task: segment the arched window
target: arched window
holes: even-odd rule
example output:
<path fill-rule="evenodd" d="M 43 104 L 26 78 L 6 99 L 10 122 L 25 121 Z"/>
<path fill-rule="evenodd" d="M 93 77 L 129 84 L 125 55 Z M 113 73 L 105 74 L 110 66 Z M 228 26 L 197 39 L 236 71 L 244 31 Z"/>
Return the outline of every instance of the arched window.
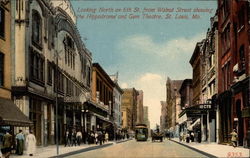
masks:
<path fill-rule="evenodd" d="M 70 68 L 75 69 L 75 52 L 74 41 L 68 36 L 66 36 L 63 41 L 65 52 L 65 64 L 69 66 Z"/>
<path fill-rule="evenodd" d="M 42 34 L 42 22 L 41 17 L 37 11 L 33 10 L 32 15 L 32 41 L 36 44 L 40 46 L 41 46 Z"/>

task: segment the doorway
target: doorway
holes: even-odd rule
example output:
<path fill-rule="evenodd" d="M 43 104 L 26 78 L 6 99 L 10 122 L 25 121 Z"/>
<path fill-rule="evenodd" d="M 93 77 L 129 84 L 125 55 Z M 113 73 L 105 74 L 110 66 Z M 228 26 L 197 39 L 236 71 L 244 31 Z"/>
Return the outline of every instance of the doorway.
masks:
<path fill-rule="evenodd" d="M 236 102 L 236 114 L 238 119 L 238 123 L 237 128 L 238 138 L 239 146 L 243 146 L 243 140 L 244 132 L 243 121 L 241 107 L 241 101 L 239 98 Z"/>

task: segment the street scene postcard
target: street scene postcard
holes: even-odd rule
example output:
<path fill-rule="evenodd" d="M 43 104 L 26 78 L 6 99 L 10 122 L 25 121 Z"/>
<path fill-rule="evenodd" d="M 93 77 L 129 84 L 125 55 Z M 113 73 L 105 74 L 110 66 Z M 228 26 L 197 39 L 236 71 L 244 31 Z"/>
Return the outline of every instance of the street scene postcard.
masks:
<path fill-rule="evenodd" d="M 0 0 L 0 158 L 112 158 L 246 158 L 250 158 L 250 0 Z"/>

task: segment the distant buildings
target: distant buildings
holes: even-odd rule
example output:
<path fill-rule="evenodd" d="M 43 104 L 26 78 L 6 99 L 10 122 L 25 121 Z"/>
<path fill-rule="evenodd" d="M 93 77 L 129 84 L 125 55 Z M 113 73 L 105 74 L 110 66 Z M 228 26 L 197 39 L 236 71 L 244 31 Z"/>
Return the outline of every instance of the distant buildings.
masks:
<path fill-rule="evenodd" d="M 166 101 L 162 101 L 160 102 L 161 104 L 161 109 L 160 124 L 160 130 L 163 131 L 167 129 L 166 125 L 167 107 Z"/>
<path fill-rule="evenodd" d="M 138 93 L 136 89 L 134 88 L 129 88 L 127 89 L 123 89 L 124 92 L 122 96 L 122 113 L 123 127 L 129 129 L 127 130 L 133 131 L 136 124 L 137 118 L 137 99 Z M 126 125 L 128 126 L 123 126 Z"/>
<path fill-rule="evenodd" d="M 114 89 L 113 90 L 113 95 L 114 99 L 113 97 L 114 102 L 113 106 L 114 120 L 115 131 L 118 132 L 122 129 L 122 124 L 121 126 L 122 121 L 121 110 L 121 103 L 123 102 L 121 102 L 123 91 L 120 87 L 118 83 L 118 72 L 114 75 L 112 75 L 110 76 L 113 81 L 115 85 Z"/>
<path fill-rule="evenodd" d="M 143 121 L 143 91 L 142 90 L 138 90 L 140 91 L 136 91 L 138 92 L 137 101 L 137 119 L 136 123 L 139 124 L 143 123 L 144 119 Z"/>
<path fill-rule="evenodd" d="M 149 133 L 150 136 L 150 130 L 151 126 L 150 128 L 150 123 L 148 115 L 148 110 L 149 112 L 148 107 L 149 106 L 143 106 L 143 123 L 147 125 Z"/>
<path fill-rule="evenodd" d="M 166 127 L 165 131 L 167 130 L 172 132 L 176 134 L 179 133 L 175 131 L 178 131 L 177 122 L 176 115 L 177 113 L 178 115 L 180 107 L 179 109 L 180 96 L 178 92 L 182 82 L 182 80 L 172 80 L 168 77 L 166 84 L 166 120 Z"/>

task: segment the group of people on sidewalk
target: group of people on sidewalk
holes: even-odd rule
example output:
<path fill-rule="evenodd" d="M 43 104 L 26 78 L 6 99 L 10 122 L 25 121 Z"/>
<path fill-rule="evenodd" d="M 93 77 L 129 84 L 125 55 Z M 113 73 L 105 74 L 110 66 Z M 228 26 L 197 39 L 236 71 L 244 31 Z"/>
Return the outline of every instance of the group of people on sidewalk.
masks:
<path fill-rule="evenodd" d="M 196 140 L 198 143 L 201 143 L 201 133 L 199 130 L 196 135 L 195 137 L 195 135 L 193 131 L 189 131 L 191 132 L 187 131 L 189 132 L 185 133 L 181 132 L 179 137 L 179 141 L 182 142 L 187 142 L 185 143 L 194 142 L 195 140 L 196 137 Z M 237 141 L 238 135 L 235 129 L 232 129 L 234 130 L 230 133 L 231 137 L 231 144 L 233 147 L 237 147 Z"/>
<path fill-rule="evenodd" d="M 190 131 L 189 133 L 189 131 L 186 133 L 181 132 L 179 137 L 179 141 L 188 142 L 186 143 L 193 142 L 195 141 L 196 138 L 196 141 L 200 143 L 201 141 L 201 135 L 199 131 L 198 131 L 196 135 L 195 135 L 193 131 Z"/>
<path fill-rule="evenodd" d="M 75 145 L 73 146 L 79 145 L 80 147 L 81 142 L 83 137 L 81 131 L 77 131 L 77 133 L 75 129 L 73 129 L 73 131 L 66 130 L 65 137 L 65 147 L 67 146 L 71 146 Z"/>
<path fill-rule="evenodd" d="M 89 133 L 85 135 L 84 133 L 84 136 L 80 130 L 77 131 L 77 133 L 75 129 L 71 130 L 67 129 L 65 135 L 65 147 L 68 146 L 74 146 L 79 145 L 83 142 L 87 144 L 97 144 L 99 143 L 101 145 L 105 143 L 106 141 L 107 143 L 109 139 L 109 135 L 106 131 L 105 133 L 101 131 L 95 131 L 97 132 L 92 131 Z"/>
<path fill-rule="evenodd" d="M 29 156 L 33 156 L 34 152 L 35 154 L 36 146 L 36 139 L 32 131 L 28 132 L 25 135 L 22 130 L 19 130 L 19 132 L 15 137 L 10 134 L 12 132 L 10 131 L 6 131 L 6 132 L 2 138 L 1 142 L 2 142 L 0 153 L 0 157 L 9 158 L 11 153 L 14 151 L 17 155 L 23 155 L 24 151 L 24 149 L 26 149 Z"/>

